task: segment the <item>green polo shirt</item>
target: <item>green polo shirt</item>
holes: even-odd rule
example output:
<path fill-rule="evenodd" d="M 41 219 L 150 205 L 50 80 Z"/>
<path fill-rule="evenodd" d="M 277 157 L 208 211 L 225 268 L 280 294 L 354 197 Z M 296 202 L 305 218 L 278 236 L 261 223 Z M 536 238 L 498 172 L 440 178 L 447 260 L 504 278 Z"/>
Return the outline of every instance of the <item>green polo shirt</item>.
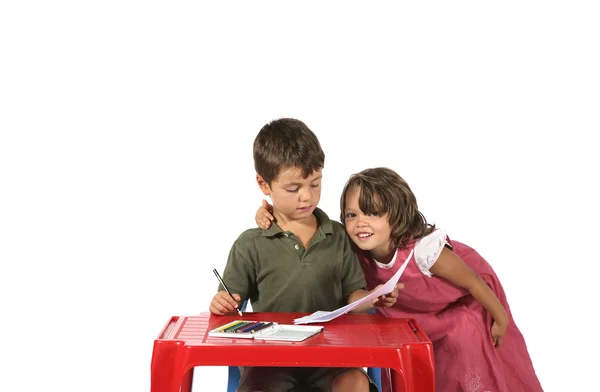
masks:
<path fill-rule="evenodd" d="M 340 223 L 330 220 L 324 212 L 317 208 L 314 212 L 318 222 L 318 227 L 306 250 L 298 238 L 290 231 L 282 231 L 280 227 L 273 223 L 267 231 L 256 228 L 247 230 L 240 235 L 231 248 L 223 278 L 231 292 L 239 294 L 243 301 L 250 300 L 254 312 L 313 312 L 318 310 L 331 311 L 347 304 L 348 295 L 366 285 L 362 270 L 344 228 Z"/>

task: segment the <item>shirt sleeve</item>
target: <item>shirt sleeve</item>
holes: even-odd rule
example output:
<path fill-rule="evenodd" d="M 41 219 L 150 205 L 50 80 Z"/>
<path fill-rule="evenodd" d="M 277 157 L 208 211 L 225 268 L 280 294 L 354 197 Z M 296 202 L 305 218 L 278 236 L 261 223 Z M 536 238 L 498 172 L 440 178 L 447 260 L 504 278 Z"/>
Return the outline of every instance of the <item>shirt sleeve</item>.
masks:
<path fill-rule="evenodd" d="M 223 280 L 232 294 L 239 294 L 241 298 L 241 303 L 246 301 L 253 295 L 252 290 L 254 290 L 254 283 L 256 280 L 255 269 L 251 259 L 238 239 L 233 245 L 230 251 L 225 269 L 223 275 Z M 224 290 L 220 284 L 218 290 Z"/>
<path fill-rule="evenodd" d="M 355 291 L 366 287 L 366 282 L 363 271 L 357 256 L 352 247 L 349 238 L 344 231 L 344 248 L 342 278 L 342 288 L 343 296 L 346 297 Z"/>
<path fill-rule="evenodd" d="M 446 231 L 442 229 L 438 229 L 430 234 L 420 239 L 415 246 L 414 252 L 415 258 L 415 262 L 423 274 L 430 277 L 434 275 L 429 270 L 437 260 L 442 250 L 447 243 Z"/>

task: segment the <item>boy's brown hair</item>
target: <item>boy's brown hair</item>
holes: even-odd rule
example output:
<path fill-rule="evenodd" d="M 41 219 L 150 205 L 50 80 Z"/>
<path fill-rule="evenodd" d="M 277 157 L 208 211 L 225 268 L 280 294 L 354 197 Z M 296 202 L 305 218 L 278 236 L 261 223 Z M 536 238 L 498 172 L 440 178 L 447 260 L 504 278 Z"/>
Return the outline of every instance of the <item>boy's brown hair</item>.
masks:
<path fill-rule="evenodd" d="M 391 229 L 390 238 L 396 247 L 405 248 L 412 240 L 422 238 L 435 230 L 435 225 L 428 224 L 424 216 L 418 209 L 416 197 L 405 180 L 392 170 L 387 168 L 371 168 L 352 175 L 345 185 L 340 201 L 341 215 L 341 222 L 345 223 L 346 196 L 349 189 L 360 188 L 359 207 L 363 213 L 368 214 L 374 213 L 379 216 L 387 215 L 388 223 Z"/>
<path fill-rule="evenodd" d="M 280 118 L 265 125 L 256 136 L 253 147 L 253 154 L 256 173 L 260 175 L 268 185 L 279 175 L 281 169 L 291 167 L 302 167 L 305 178 L 315 171 L 324 168 L 325 155 L 316 136 L 302 121 L 291 118 Z"/>

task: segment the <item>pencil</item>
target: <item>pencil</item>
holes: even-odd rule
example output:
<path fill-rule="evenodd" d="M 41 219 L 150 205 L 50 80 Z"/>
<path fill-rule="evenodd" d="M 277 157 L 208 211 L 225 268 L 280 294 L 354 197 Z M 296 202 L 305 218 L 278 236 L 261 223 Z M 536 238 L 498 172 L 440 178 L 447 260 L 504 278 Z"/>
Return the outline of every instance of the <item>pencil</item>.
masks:
<path fill-rule="evenodd" d="M 254 328 L 253 328 L 248 332 L 253 333 L 254 333 L 258 331 L 266 328 L 273 325 L 273 323 L 271 322 L 266 322 L 261 325 L 259 325 Z"/>
<path fill-rule="evenodd" d="M 247 332 L 256 327 L 263 324 L 262 323 L 262 322 L 257 321 L 255 322 L 250 322 L 250 324 L 245 325 L 243 328 L 236 330 L 236 333 L 243 333 Z"/>
<path fill-rule="evenodd" d="M 223 332 L 232 327 L 242 322 L 241 320 L 238 320 L 231 322 L 220 327 L 219 328 L 217 331 L 218 332 Z"/>
<path fill-rule="evenodd" d="M 242 322 L 239 324 L 231 327 L 226 330 L 225 332 L 238 332 L 240 331 L 247 326 L 253 323 L 254 322 L 250 321 L 248 322 Z"/>
<path fill-rule="evenodd" d="M 232 294 L 227 287 L 220 276 L 217 270 L 215 269 L 213 269 L 213 271 L 217 278 L 219 282 L 234 301 L 235 301 L 235 299 Z M 243 315 L 240 309 L 238 308 L 236 308 L 237 312 L 240 316 L 244 316 Z"/>

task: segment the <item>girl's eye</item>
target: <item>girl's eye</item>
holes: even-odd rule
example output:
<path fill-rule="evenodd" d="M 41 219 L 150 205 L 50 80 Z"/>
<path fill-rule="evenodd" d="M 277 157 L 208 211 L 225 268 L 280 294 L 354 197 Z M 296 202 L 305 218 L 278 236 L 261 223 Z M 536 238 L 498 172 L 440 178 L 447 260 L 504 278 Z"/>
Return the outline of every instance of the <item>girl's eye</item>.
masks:
<path fill-rule="evenodd" d="M 371 216 L 378 217 L 379 215 L 380 214 L 376 211 L 374 211 L 368 214 Z"/>
<path fill-rule="evenodd" d="M 347 213 L 345 217 L 348 219 L 351 218 L 355 217 L 355 214 L 353 213 Z"/>

